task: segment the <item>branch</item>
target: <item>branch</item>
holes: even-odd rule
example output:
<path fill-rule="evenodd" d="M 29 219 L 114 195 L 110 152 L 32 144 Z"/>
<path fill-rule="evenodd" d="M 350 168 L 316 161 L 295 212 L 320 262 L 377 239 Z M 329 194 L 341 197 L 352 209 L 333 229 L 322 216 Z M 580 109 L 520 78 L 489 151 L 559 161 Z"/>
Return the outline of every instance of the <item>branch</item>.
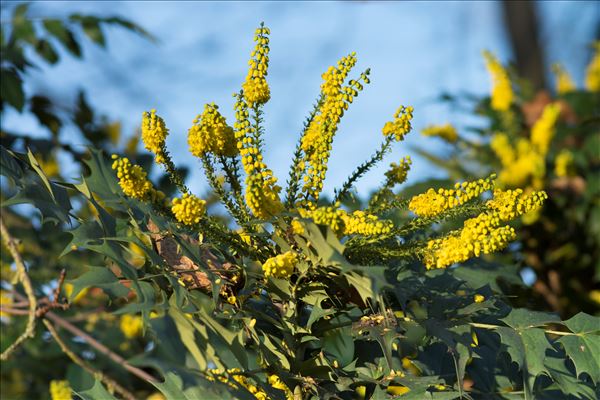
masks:
<path fill-rule="evenodd" d="M 0 231 L 3 241 L 14 259 L 17 269 L 18 278 L 24 288 L 29 303 L 28 322 L 25 330 L 0 356 L 0 360 L 5 360 L 26 340 L 34 336 L 35 331 L 37 302 L 31 281 L 28 276 L 25 264 L 17 248 L 17 244 L 8 231 L 4 223 L 4 221 L 0 216 Z"/>
<path fill-rule="evenodd" d="M 59 335 L 55 328 L 48 320 L 44 320 L 43 322 L 64 353 L 75 363 L 106 385 L 110 390 L 111 388 L 125 399 L 130 400 L 135 400 L 135 396 L 117 382 L 100 371 L 95 369 L 86 363 L 69 348 Z"/>

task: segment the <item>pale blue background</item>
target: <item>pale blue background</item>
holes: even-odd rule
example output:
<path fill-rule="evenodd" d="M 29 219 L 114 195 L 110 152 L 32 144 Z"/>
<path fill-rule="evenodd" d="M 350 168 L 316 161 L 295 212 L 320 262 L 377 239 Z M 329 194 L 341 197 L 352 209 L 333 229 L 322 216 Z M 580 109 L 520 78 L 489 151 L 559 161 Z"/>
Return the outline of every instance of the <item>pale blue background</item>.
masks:
<path fill-rule="evenodd" d="M 273 100 L 266 106 L 266 160 L 284 185 L 292 152 L 304 119 L 318 93 L 322 71 L 352 50 L 357 52 L 359 60 L 355 73 L 371 66 L 373 83 L 366 87 L 345 117 L 335 140 L 325 191 L 331 193 L 334 186 L 341 183 L 355 166 L 367 158 L 379 145 L 382 127 L 400 104 L 415 106 L 414 131 L 379 168 L 372 171 L 358 184 L 359 192 L 369 191 L 378 184 L 387 165 L 407 154 L 413 155 L 414 166 L 408 182 L 443 174 L 413 154 L 409 146 L 422 146 L 442 154 L 448 148 L 438 140 L 421 138 L 419 131 L 425 124 L 452 122 L 460 128 L 474 122 L 440 104 L 437 99 L 441 92 L 485 94 L 490 84 L 481 55 L 483 48 L 495 52 L 504 63 L 511 58 L 502 22 L 500 4 L 493 2 L 177 2 L 46 2 L 33 3 L 30 15 L 40 17 L 62 16 L 75 12 L 107 15 L 118 14 L 143 26 L 161 41 L 156 46 L 135 35 L 116 28 L 106 29 L 108 49 L 104 50 L 92 44 L 84 46 L 85 61 L 80 62 L 67 58 L 55 67 L 32 73 L 28 91 L 47 90 L 68 103 L 72 103 L 79 86 L 86 89 L 90 101 L 97 109 L 122 123 L 126 137 L 132 135 L 138 127 L 142 111 L 155 107 L 171 129 L 168 144 L 177 162 L 193 166 L 189 186 L 200 194 L 206 187 L 199 165 L 187 151 L 186 132 L 192 120 L 206 102 L 216 102 L 232 124 L 233 117 L 231 94 L 238 90 L 245 76 L 254 29 L 263 20 L 272 30 L 269 78 Z M 598 2 L 538 2 L 543 30 L 542 38 L 548 60 L 563 62 L 579 84 L 583 78 L 583 69 L 590 57 L 589 44 L 597 34 L 600 21 Z M 2 125 L 35 135 L 45 134 L 36 123 L 13 112 L 7 112 Z M 3 3 L 2 22 L 14 4 Z"/>

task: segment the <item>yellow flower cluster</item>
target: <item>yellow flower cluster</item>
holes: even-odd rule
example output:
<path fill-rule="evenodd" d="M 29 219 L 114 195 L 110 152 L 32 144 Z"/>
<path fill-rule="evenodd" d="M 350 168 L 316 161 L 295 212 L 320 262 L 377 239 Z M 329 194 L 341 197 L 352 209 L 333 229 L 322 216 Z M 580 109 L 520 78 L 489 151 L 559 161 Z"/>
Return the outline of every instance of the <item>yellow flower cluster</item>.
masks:
<path fill-rule="evenodd" d="M 297 264 L 298 260 L 297 254 L 292 251 L 288 251 L 284 253 L 270 258 L 265 261 L 262 266 L 263 271 L 266 277 L 285 278 L 289 278 L 292 274 L 296 264 Z"/>
<path fill-rule="evenodd" d="M 513 92 L 510 78 L 506 70 L 498 60 L 492 53 L 485 51 L 484 56 L 487 68 L 492 78 L 493 83 L 491 97 L 491 106 L 494 110 L 501 111 L 508 111 L 513 101 Z"/>
<path fill-rule="evenodd" d="M 501 162 L 503 168 L 498 177 L 498 181 L 501 186 L 516 187 L 522 186 L 526 184 L 529 178 L 533 178 L 533 187 L 540 187 L 543 183 L 542 179 L 545 174 L 545 164 L 544 157 L 534 149 L 529 140 L 525 138 L 520 138 L 517 143 L 516 149 L 512 146 L 507 135 L 503 134 L 495 134 L 490 143 L 492 149 Z"/>
<path fill-rule="evenodd" d="M 286 400 L 292 400 L 294 399 L 294 395 L 287 385 L 279 378 L 279 376 L 273 374 L 268 377 L 268 381 L 271 386 L 276 389 L 278 389 L 284 391 Z"/>
<path fill-rule="evenodd" d="M 494 190 L 494 198 L 487 203 L 488 210 L 475 217 L 465 221 L 461 230 L 442 238 L 430 240 L 427 246 L 428 251 L 424 259 L 427 269 L 440 268 L 445 268 L 455 263 L 463 262 L 472 257 L 476 257 L 482 254 L 488 254 L 505 248 L 516 236 L 514 229 L 507 225 L 501 227 L 502 223 L 536 210 L 542 205 L 547 196 L 545 192 L 535 192 L 525 195 L 521 189 L 504 191 Z"/>
<path fill-rule="evenodd" d="M 270 98 L 270 90 L 266 79 L 269 59 L 268 55 L 269 51 L 269 38 L 266 36 L 270 34 L 269 28 L 262 26 L 256 30 L 254 39 L 256 46 L 251 54 L 251 58 L 249 62 L 250 67 L 245 81 L 242 86 L 244 92 L 244 96 L 250 107 L 266 103 Z"/>
<path fill-rule="evenodd" d="M 559 177 L 563 177 L 570 176 L 572 173 L 574 159 L 573 155 L 570 151 L 566 150 L 562 150 L 557 156 L 555 160 L 555 175 Z"/>
<path fill-rule="evenodd" d="M 347 213 L 345 211 L 339 208 L 339 204 L 337 202 L 335 206 L 329 206 L 319 207 L 311 210 L 303 209 L 299 209 L 300 216 L 303 218 L 310 218 L 315 224 L 320 225 L 328 226 L 338 235 L 342 234 L 344 227 L 344 217 Z"/>
<path fill-rule="evenodd" d="M 382 127 L 382 132 L 385 137 L 392 135 L 396 141 L 402 141 L 407 133 L 412 129 L 411 122 L 413 115 L 414 110 L 412 106 L 406 107 L 400 106 L 394 115 L 394 120 L 386 122 L 383 128 Z"/>
<path fill-rule="evenodd" d="M 160 164 L 165 162 L 166 158 L 165 145 L 165 141 L 168 134 L 168 130 L 163 119 L 155 114 L 157 110 L 153 109 L 149 112 L 144 112 L 142 120 L 141 133 L 142 140 L 146 149 L 155 155 L 155 159 L 156 163 Z"/>
<path fill-rule="evenodd" d="M 595 51 L 594 55 L 586 70 L 585 85 L 588 90 L 594 92 L 600 92 L 600 41 L 597 41 L 594 45 Z"/>
<path fill-rule="evenodd" d="M 412 163 L 410 156 L 406 156 L 397 164 L 391 162 L 389 170 L 385 172 L 385 174 L 387 181 L 387 185 L 391 186 L 405 182 L 406 179 Z"/>
<path fill-rule="evenodd" d="M 331 144 L 339 123 L 349 105 L 362 89 L 362 84 L 358 81 L 350 80 L 348 85 L 343 85 L 349 73 L 356 63 L 356 53 L 351 54 L 339 60 L 336 67 L 332 66 L 322 75 L 321 94 L 322 98 L 320 107 L 301 138 L 301 148 L 304 153 L 304 158 L 298 167 L 301 171 L 305 171 L 303 191 L 316 202 L 322 190 L 331 149 Z M 364 72 L 359 80 L 369 83 L 368 72 Z"/>
<path fill-rule="evenodd" d="M 439 189 L 436 191 L 430 188 L 427 192 L 412 197 L 409 203 L 409 209 L 420 217 L 433 217 L 440 214 L 444 211 L 458 206 L 466 202 L 479 196 L 486 191 L 493 189 L 494 185 L 495 175 L 491 175 L 489 178 L 468 182 L 456 183 L 454 189 Z"/>
<path fill-rule="evenodd" d="M 203 113 L 197 116 L 193 121 L 193 125 L 188 131 L 188 143 L 190 152 L 197 157 L 202 157 L 205 153 L 210 152 L 217 155 L 231 157 L 235 156 L 238 152 L 233 128 L 227 125 L 225 117 L 222 116 L 218 110 L 218 106 L 213 103 L 205 105 Z"/>
<path fill-rule="evenodd" d="M 186 193 L 180 198 L 173 199 L 171 209 L 177 221 L 189 226 L 192 226 L 199 223 L 201 218 L 203 217 L 206 211 L 206 202 L 191 194 Z"/>
<path fill-rule="evenodd" d="M 386 220 L 379 220 L 376 216 L 368 214 L 360 209 L 350 214 L 343 213 L 342 219 L 344 224 L 344 234 L 349 235 L 356 234 L 366 236 L 385 234 L 389 233 L 393 227 L 392 221 Z"/>
<path fill-rule="evenodd" d="M 231 379 L 248 390 L 258 400 L 269 400 L 270 398 L 264 391 L 252 383 L 250 379 L 242 374 L 240 368 L 227 369 L 227 375 L 221 369 L 210 369 L 207 378 L 210 382 L 216 379 L 222 383 L 226 383 L 233 388 L 236 386 L 229 380 Z M 290 389 L 281 380 L 277 375 L 269 375 L 268 381 L 271 386 L 276 389 L 283 390 L 285 393 L 286 400 L 292 400 L 294 397 Z"/>
<path fill-rule="evenodd" d="M 290 225 L 293 233 L 299 235 L 305 234 L 305 230 L 303 226 L 299 220 L 297 219 L 293 219 Z"/>
<path fill-rule="evenodd" d="M 68 381 L 64 380 L 52 380 L 50 383 L 50 390 L 51 400 L 72 400 L 72 390 L 70 386 Z"/>
<path fill-rule="evenodd" d="M 543 157 L 547 154 L 550 143 L 555 133 L 555 126 L 561 111 L 560 103 L 551 103 L 545 107 L 541 116 L 535 123 L 532 128 L 530 141 L 535 148 Z"/>
<path fill-rule="evenodd" d="M 132 165 L 128 158 L 119 158 L 116 154 L 111 157 L 114 161 L 111 169 L 116 170 L 119 181 L 119 184 L 125 195 L 140 200 L 146 199 L 150 194 L 153 189 L 151 183 L 147 178 L 146 172 L 138 165 Z"/>
<path fill-rule="evenodd" d="M 571 92 L 577 90 L 574 82 L 569 74 L 562 65 L 558 64 L 552 65 L 552 72 L 554 73 L 555 77 L 556 92 L 559 94 L 563 94 Z"/>
<path fill-rule="evenodd" d="M 248 105 L 242 96 L 237 95 L 237 100 L 235 106 L 236 111 L 235 136 L 240 154 L 243 167 L 246 174 L 246 180 L 245 199 L 248 206 L 256 217 L 264 219 L 267 219 L 281 212 L 283 208 L 279 195 L 281 189 L 277 184 L 277 179 L 263 161 L 263 157 L 259 148 L 260 144 L 250 123 L 249 119 Z"/>
<path fill-rule="evenodd" d="M 421 131 L 422 135 L 427 136 L 436 136 L 441 138 L 449 142 L 455 142 L 458 138 L 458 134 L 454 126 L 448 123 L 444 125 L 430 125 L 426 127 Z"/>
<path fill-rule="evenodd" d="M 12 296 L 11 296 L 10 292 L 4 290 L 0 290 L 0 306 L 9 308 L 12 306 L 13 300 Z M 10 314 L 0 311 L 0 318 L 4 318 L 8 319 L 10 318 Z"/>
<path fill-rule="evenodd" d="M 137 337 L 141 335 L 143 326 L 142 319 L 140 316 L 126 314 L 121 317 L 119 327 L 120 325 L 120 329 L 126 338 L 131 339 Z"/>

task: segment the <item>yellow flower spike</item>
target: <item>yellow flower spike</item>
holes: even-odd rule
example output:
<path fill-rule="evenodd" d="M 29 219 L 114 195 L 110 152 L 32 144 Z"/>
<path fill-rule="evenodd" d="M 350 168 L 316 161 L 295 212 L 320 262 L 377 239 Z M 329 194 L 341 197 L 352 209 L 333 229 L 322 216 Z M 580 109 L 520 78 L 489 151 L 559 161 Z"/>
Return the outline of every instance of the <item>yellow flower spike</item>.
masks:
<path fill-rule="evenodd" d="M 189 226 L 192 226 L 200 222 L 201 218 L 206 214 L 206 202 L 191 194 L 185 194 L 180 198 L 175 198 L 172 202 L 172 211 L 177 221 Z"/>
<path fill-rule="evenodd" d="M 295 267 L 298 261 L 298 258 L 296 253 L 292 251 L 288 251 L 284 253 L 270 258 L 261 266 L 266 278 L 267 277 L 283 278 L 285 279 L 289 278 L 292 274 Z"/>
<path fill-rule="evenodd" d="M 458 206 L 470 200 L 478 197 L 483 193 L 494 188 L 495 175 L 491 175 L 490 177 L 476 181 L 459 183 L 456 184 L 454 189 L 438 189 L 438 191 L 431 189 L 424 193 L 412 197 L 409 203 L 409 209 L 420 217 L 433 217 L 447 210 Z"/>
<path fill-rule="evenodd" d="M 166 158 L 165 143 L 168 132 L 164 120 L 160 117 L 156 115 L 156 110 L 154 108 L 149 112 L 144 112 L 143 115 L 141 129 L 141 136 L 145 149 L 149 151 L 155 155 L 155 162 L 159 164 L 165 163 Z"/>
<path fill-rule="evenodd" d="M 267 35 L 270 33 L 269 29 L 262 26 L 256 30 L 254 40 L 256 43 L 255 47 L 251 54 L 251 58 L 249 62 L 250 67 L 245 81 L 242 86 L 244 92 L 244 96 L 250 107 L 266 103 L 270 98 L 270 89 L 266 80 L 269 57 L 269 39 Z"/>
<path fill-rule="evenodd" d="M 128 158 L 120 158 L 116 155 L 112 155 L 113 160 L 112 169 L 116 170 L 119 181 L 119 184 L 125 195 L 140 200 L 147 199 L 153 189 L 151 183 L 147 178 L 147 174 L 140 166 L 131 164 Z"/>
<path fill-rule="evenodd" d="M 559 103 L 551 103 L 545 107 L 541 116 L 535 123 L 531 132 L 531 142 L 535 149 L 543 156 L 547 154 L 550 143 L 555 133 L 555 126 L 560 114 L 561 108 Z"/>
<path fill-rule="evenodd" d="M 239 152 L 237 145 L 233 128 L 227 125 L 226 118 L 222 116 L 218 110 L 218 106 L 213 103 L 205 105 L 203 113 L 195 118 L 193 122 L 194 124 L 188 131 L 188 143 L 190 152 L 197 157 L 201 157 L 208 152 L 221 156 L 233 157 Z"/>
<path fill-rule="evenodd" d="M 557 156 L 555 160 L 555 169 L 554 169 L 556 177 L 564 177 L 571 176 L 573 171 L 572 172 L 574 159 L 572 152 L 566 150 L 562 150 Z"/>
<path fill-rule="evenodd" d="M 516 158 L 516 153 L 514 148 L 513 148 L 507 135 L 502 133 L 497 133 L 491 138 L 490 146 L 504 167 L 511 166 L 509 165 L 513 164 Z"/>
<path fill-rule="evenodd" d="M 493 82 L 491 96 L 491 108 L 497 111 L 508 111 L 513 101 L 513 93 L 512 86 L 509 75 L 503 66 L 493 54 L 487 51 L 483 53 L 486 62 L 486 66 L 491 76 Z"/>
<path fill-rule="evenodd" d="M 344 223 L 344 234 L 349 235 L 356 234 L 366 236 L 371 236 L 385 234 L 389 233 L 393 227 L 393 223 L 388 220 L 379 220 L 376 216 L 367 214 L 367 213 L 361 210 L 357 210 L 350 214 L 343 213 L 342 220 Z"/>
<path fill-rule="evenodd" d="M 592 59 L 586 69 L 585 86 L 587 90 L 594 92 L 600 92 L 600 41 L 596 41 L 594 44 L 595 51 Z"/>
<path fill-rule="evenodd" d="M 64 380 L 52 380 L 50 383 L 50 387 L 49 389 L 51 397 L 51 400 L 72 400 L 72 390 L 70 386 L 68 381 Z"/>
<path fill-rule="evenodd" d="M 284 391 L 286 399 L 287 400 L 293 400 L 294 396 L 292 392 L 286 384 L 276 375 L 269 375 L 268 380 L 269 383 L 273 388 L 278 389 Z"/>
<path fill-rule="evenodd" d="M 557 63 L 551 66 L 552 72 L 554 73 L 556 81 L 556 92 L 559 94 L 563 94 L 575 91 L 576 87 L 574 82 L 569 74 L 562 65 Z"/>
<path fill-rule="evenodd" d="M 480 303 L 484 301 L 485 301 L 485 297 L 483 295 L 479 294 L 475 294 L 474 297 L 474 302 L 476 303 Z"/>
<path fill-rule="evenodd" d="M 399 141 L 404 140 L 404 136 L 412 129 L 411 121 L 413 117 L 413 113 L 414 109 L 410 106 L 408 107 L 400 106 L 394 115 L 394 121 L 387 121 L 382 130 L 384 137 L 393 136 L 394 140 Z"/>
<path fill-rule="evenodd" d="M 424 136 L 436 136 L 441 138 L 450 143 L 456 142 L 458 138 L 458 134 L 454 126 L 448 123 L 444 125 L 430 125 L 424 128 L 420 133 Z"/>
<path fill-rule="evenodd" d="M 120 322 L 120 328 L 122 332 L 126 338 L 131 339 L 137 337 L 141 335 L 143 326 L 142 319 L 140 316 L 126 314 L 121 317 Z"/>
<path fill-rule="evenodd" d="M 392 186 L 397 184 L 401 184 L 405 182 L 412 163 L 410 156 L 406 156 L 397 164 L 391 162 L 389 170 L 385 174 L 387 181 L 387 185 Z"/>
<path fill-rule="evenodd" d="M 305 234 L 305 230 L 303 226 L 298 219 L 293 219 L 291 222 L 291 224 L 292 232 L 297 235 L 301 235 Z"/>

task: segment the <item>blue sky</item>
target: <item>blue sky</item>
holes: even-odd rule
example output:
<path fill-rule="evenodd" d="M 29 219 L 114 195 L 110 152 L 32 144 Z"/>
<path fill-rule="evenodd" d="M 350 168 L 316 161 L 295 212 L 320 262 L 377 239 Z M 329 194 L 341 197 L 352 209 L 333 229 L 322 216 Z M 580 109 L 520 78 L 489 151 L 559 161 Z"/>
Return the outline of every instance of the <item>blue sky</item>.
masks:
<path fill-rule="evenodd" d="M 344 55 L 356 50 L 359 60 L 355 74 L 370 66 L 372 80 L 346 114 L 334 143 L 325 191 L 329 192 L 376 149 L 381 139 L 381 128 L 400 104 L 415 106 L 414 130 L 403 143 L 398 144 L 385 163 L 372 171 L 357 185 L 359 192 L 369 191 L 378 184 L 387 165 L 410 153 L 415 161 L 409 182 L 444 174 L 412 154 L 411 146 L 427 147 L 441 154 L 448 148 L 437 140 L 423 138 L 418 131 L 426 124 L 452 122 L 460 128 L 471 122 L 436 101 L 441 92 L 485 94 L 489 89 L 489 81 L 481 55 L 483 48 L 495 52 L 503 62 L 510 60 L 511 56 L 502 24 L 500 3 L 491 2 L 200 2 L 64 2 L 44 1 L 32 5 L 31 15 L 35 17 L 58 17 L 75 12 L 108 15 L 117 14 L 138 23 L 160 39 L 157 46 L 121 29 L 107 29 L 108 49 L 104 50 L 92 44 L 84 46 L 84 62 L 67 59 L 56 66 L 34 73 L 28 91 L 46 90 L 71 103 L 78 88 L 85 88 L 90 101 L 98 110 L 121 122 L 126 136 L 133 134 L 139 125 L 142 111 L 156 108 L 171 130 L 168 145 L 177 162 L 191 166 L 190 187 L 198 193 L 206 187 L 200 166 L 187 151 L 186 131 L 206 102 L 216 102 L 232 124 L 233 118 L 231 94 L 238 90 L 245 76 L 254 30 L 262 20 L 272 29 L 269 80 L 273 100 L 266 106 L 266 161 L 284 184 L 292 152 L 305 117 L 318 93 L 322 72 Z M 578 82 L 582 82 L 582 71 L 589 58 L 588 46 L 600 21 L 598 4 L 591 2 L 542 2 L 538 4 L 543 26 L 542 38 L 549 59 L 563 62 Z M 7 127 L 20 126 L 19 131 L 40 131 L 34 122 L 9 111 L 2 122 Z"/>

